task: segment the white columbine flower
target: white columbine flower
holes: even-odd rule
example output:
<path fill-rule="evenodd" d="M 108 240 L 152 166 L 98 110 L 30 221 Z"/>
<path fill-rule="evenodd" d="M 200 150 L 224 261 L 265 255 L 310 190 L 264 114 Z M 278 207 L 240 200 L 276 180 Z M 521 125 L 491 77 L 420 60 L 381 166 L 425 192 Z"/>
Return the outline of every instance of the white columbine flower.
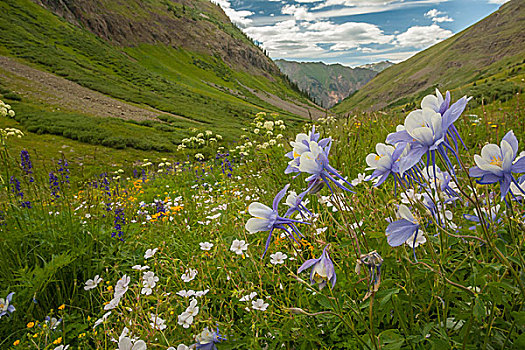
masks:
<path fill-rule="evenodd" d="M 95 279 L 88 279 L 85 283 L 84 289 L 87 291 L 88 290 L 90 290 L 96 288 L 100 282 L 102 282 L 103 279 L 98 276 L 100 275 L 97 275 L 93 278 Z"/>
<path fill-rule="evenodd" d="M 209 242 L 201 242 L 200 244 L 199 242 L 200 248 L 201 250 L 206 251 L 210 251 L 213 246 L 213 244 Z"/>
<path fill-rule="evenodd" d="M 269 304 L 264 302 L 264 300 L 262 299 L 257 299 L 256 301 L 252 301 L 252 308 L 255 310 L 265 311 L 268 308 Z"/>
<path fill-rule="evenodd" d="M 270 255 L 271 259 L 270 262 L 275 265 L 279 264 L 283 264 L 285 259 L 287 259 L 287 255 L 282 253 L 283 252 L 278 252 L 274 254 L 272 254 Z"/>
<path fill-rule="evenodd" d="M 248 245 L 244 240 L 239 240 L 235 239 L 232 243 L 230 250 L 238 255 L 242 255 L 248 248 L 249 243 Z"/>
<path fill-rule="evenodd" d="M 144 256 L 144 260 L 145 258 L 146 260 L 154 256 L 155 254 L 158 250 L 158 248 L 153 248 L 155 249 L 147 249 Z"/>
<path fill-rule="evenodd" d="M 187 283 L 188 282 L 192 281 L 196 276 L 198 272 L 196 269 L 190 269 L 187 269 L 183 275 L 181 277 L 182 280 Z"/>

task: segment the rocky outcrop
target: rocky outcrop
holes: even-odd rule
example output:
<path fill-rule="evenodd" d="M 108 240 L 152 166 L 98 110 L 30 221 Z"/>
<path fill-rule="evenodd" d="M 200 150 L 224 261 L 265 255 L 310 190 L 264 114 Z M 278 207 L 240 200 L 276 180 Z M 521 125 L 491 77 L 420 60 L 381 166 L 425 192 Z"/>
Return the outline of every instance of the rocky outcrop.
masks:
<path fill-rule="evenodd" d="M 234 26 L 220 7 L 206 0 L 164 0 L 152 1 L 128 0 L 32 0 L 71 23 L 87 29 L 96 35 L 114 44 L 125 46 L 133 46 L 141 44 L 163 44 L 219 57 L 230 66 L 244 71 L 269 77 L 275 74 L 279 74 L 279 70 L 269 58 L 243 34 L 241 30 Z"/>

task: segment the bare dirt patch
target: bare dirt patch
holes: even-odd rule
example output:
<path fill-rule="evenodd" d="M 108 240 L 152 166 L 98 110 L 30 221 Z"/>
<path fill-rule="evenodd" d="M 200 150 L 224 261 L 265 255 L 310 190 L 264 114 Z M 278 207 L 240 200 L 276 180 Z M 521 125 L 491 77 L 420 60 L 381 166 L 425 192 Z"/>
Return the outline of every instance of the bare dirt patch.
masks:
<path fill-rule="evenodd" d="M 8 57 L 0 56 L 0 77 L 12 90 L 26 99 L 43 103 L 59 110 L 103 117 L 114 117 L 129 120 L 139 121 L 149 119 L 158 121 L 157 116 L 162 115 L 168 115 L 176 118 L 190 120 L 183 117 L 147 107 L 138 106 L 118 100 L 87 88 L 61 77 L 34 68 Z"/>
<path fill-rule="evenodd" d="M 321 117 L 326 117 L 326 112 L 317 108 L 313 105 L 308 105 L 304 103 L 297 101 L 288 101 L 281 98 L 273 94 L 252 89 L 246 86 L 241 84 L 241 85 L 262 100 L 272 105 L 287 111 L 294 114 L 307 118 L 315 120 Z"/>

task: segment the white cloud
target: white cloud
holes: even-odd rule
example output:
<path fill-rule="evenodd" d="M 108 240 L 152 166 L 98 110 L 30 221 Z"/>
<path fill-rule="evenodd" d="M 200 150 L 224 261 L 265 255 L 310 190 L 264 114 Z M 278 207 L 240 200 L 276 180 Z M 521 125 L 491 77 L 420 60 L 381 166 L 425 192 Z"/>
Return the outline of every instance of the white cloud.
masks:
<path fill-rule="evenodd" d="M 444 13 L 435 9 L 431 9 L 433 10 L 430 10 L 426 13 L 424 15 L 425 17 L 430 18 L 434 18 L 440 15 L 443 15 Z"/>
<path fill-rule="evenodd" d="M 394 35 L 385 35 L 379 27 L 373 24 L 357 22 L 349 22 L 338 24 L 329 21 L 307 22 L 301 22 L 293 19 L 291 20 L 283 21 L 271 26 L 252 27 L 245 29 L 246 33 L 255 40 L 263 43 L 263 47 L 269 52 L 271 56 L 292 58 L 297 57 L 327 57 L 340 54 L 341 51 L 358 48 L 363 45 L 374 44 L 387 44 L 393 41 Z"/>
<path fill-rule="evenodd" d="M 401 34 L 397 35 L 396 40 L 397 44 L 402 47 L 410 47 L 422 49 L 433 45 L 453 35 L 453 33 L 449 30 L 444 29 L 440 27 L 436 24 L 433 24 L 429 26 L 414 26 L 407 29 L 407 31 Z"/>
<path fill-rule="evenodd" d="M 312 21 L 316 19 L 315 15 L 309 12 L 307 7 L 302 6 L 290 5 L 286 5 L 281 9 L 281 13 L 284 14 L 292 15 L 297 20 L 308 21 Z"/>
<path fill-rule="evenodd" d="M 454 20 L 453 19 L 447 16 L 438 17 L 441 15 L 445 15 L 445 13 L 437 10 L 438 9 L 433 9 L 431 10 L 430 10 L 424 14 L 424 17 L 430 18 L 433 22 L 438 23 L 447 22 L 451 22 Z"/>
<path fill-rule="evenodd" d="M 216 4 L 220 6 L 233 23 L 241 27 L 246 27 L 252 23 L 252 19 L 248 18 L 254 14 L 253 12 L 249 11 L 238 11 L 232 8 L 229 0 L 211 0 L 211 2 Z"/>

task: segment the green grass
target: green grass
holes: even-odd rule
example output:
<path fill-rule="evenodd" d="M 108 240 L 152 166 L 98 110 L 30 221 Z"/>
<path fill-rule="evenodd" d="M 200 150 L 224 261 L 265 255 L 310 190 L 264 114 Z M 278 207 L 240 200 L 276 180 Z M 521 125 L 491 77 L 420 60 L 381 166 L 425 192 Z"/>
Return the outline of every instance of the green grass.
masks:
<path fill-rule="evenodd" d="M 386 217 L 394 217 L 395 206 L 400 202 L 401 188 L 395 194 L 392 181 L 376 189 L 368 182 L 355 187 L 355 194 L 345 196 L 353 211 L 333 211 L 316 195 L 309 195 L 308 208 L 320 216 L 310 225 L 299 225 L 305 239 L 300 246 L 275 234 L 266 257 L 261 259 L 268 232 L 247 234 L 244 225 L 249 216 L 245 207 L 254 200 L 269 205 L 275 194 L 289 182 L 297 192 L 307 186 L 304 175 L 294 180 L 285 175 L 287 144 L 297 130 L 292 130 L 273 147 L 258 148 L 271 138 L 249 133 L 251 156 L 240 158 L 233 146 L 229 151 L 233 169 L 222 172 L 224 158 L 181 164 L 169 171 L 158 158 L 147 170 L 147 182 L 135 181 L 133 169 L 142 170 L 132 159 L 112 167 L 110 154 L 99 162 L 110 170 L 107 187 L 100 176 L 84 175 L 66 151 L 63 156 L 71 160 L 71 184 L 61 183 L 60 197 L 53 200 L 48 185 L 48 171 L 58 171 L 57 162 L 40 163 L 40 152 L 29 149 L 34 165 L 34 183 L 20 169 L 17 147 L 24 139 L 7 139 L 11 156 L 3 159 L 2 178 L 16 177 L 33 209 L 20 208 L 19 198 L 4 185 L 0 193 L 0 282 L 2 295 L 15 291 L 13 302 L 17 309 L 10 318 L 0 318 L 0 346 L 8 348 L 19 339 L 18 349 L 53 348 L 57 339 L 76 348 L 114 349 L 115 345 L 108 340 L 119 336 L 125 324 L 152 349 L 193 343 L 193 337 L 205 328 L 218 329 L 229 339 L 217 345 L 219 349 L 295 348 L 300 349 L 375 349 L 375 345 L 388 349 L 504 348 L 519 349 L 523 342 L 523 299 L 508 266 L 497 260 L 492 247 L 471 237 L 487 239 L 480 229 L 471 231 L 462 214 L 474 212 L 460 200 L 448 205 L 459 230 L 439 235 L 433 221 L 417 202 L 413 206 L 425 224 L 426 243 L 416 248 L 417 264 L 409 247 L 390 248 L 385 239 Z M 387 120 L 382 113 L 371 113 L 316 125 L 320 134 L 334 138 L 329 162 L 351 180 L 366 167 L 364 159 L 407 115 L 395 109 Z M 467 109 L 456 124 L 470 151 L 459 151 L 469 167 L 485 142 L 497 142 L 511 128 L 522 142 L 524 134 L 523 109 L 515 99 Z M 515 215 L 501 215 L 502 221 L 490 226 L 489 237 L 516 269 L 522 269 L 522 207 L 514 203 Z M 330 255 L 335 264 L 337 283 L 333 290 L 309 286 L 307 272 L 297 274 L 297 269 L 305 260 L 319 256 L 326 243 L 331 243 Z M 363 254 L 375 249 L 383 258 L 381 285 L 372 297 L 364 299 L 369 287 L 369 273 L 354 273 L 357 256 L 352 223 L 362 220 L 363 234 L 358 235 Z M 131 277 L 130 288 L 106 323 L 93 331 L 94 322 L 106 312 L 102 307 L 114 296 L 111 288 L 124 273 Z M 192 326 L 187 329 L 178 324 L 178 317 L 191 301 L 176 294 L 181 290 L 210 290 L 206 296 L 197 298 L 199 309 Z M 135 264 L 146 265 L 160 278 L 151 296 L 141 295 L 143 273 L 130 268 Z M 123 226 L 124 243 L 113 238 L 116 207 L 122 208 L 126 222 Z M 251 303 L 238 300 L 253 291 L 269 305 L 266 311 L 253 310 Z M 162 332 L 151 330 L 149 313 L 156 313 L 166 321 L 167 329 Z M 230 251 L 233 239 L 244 239 L 249 245 L 244 257 Z M 47 315 L 63 319 L 60 327 L 53 331 L 41 328 Z M 98 274 L 105 282 L 93 291 L 83 291 L 84 282 Z M 289 256 L 283 265 L 272 265 L 270 255 L 280 250 Z M 155 216 L 158 206 L 155 199 L 171 206 L 165 220 Z M 189 267 L 199 270 L 195 279 L 185 284 L 180 277 Z M 497 187 L 477 186 L 479 196 L 499 191 Z M 146 261 L 143 254 L 147 248 L 160 248 L 154 257 Z M 200 250 L 199 243 L 206 241 L 215 244 L 209 252 Z M 458 182 L 469 183 L 464 172 L 458 170 Z M 106 212 L 106 201 L 120 203 Z M 125 169 L 118 180 L 113 171 L 120 167 Z M 330 192 L 325 187 L 319 195 L 328 196 Z M 27 143 L 37 140 L 29 133 Z M 25 325 L 38 321 L 31 329 Z M 78 143 L 78 147 L 93 147 Z"/>
<path fill-rule="evenodd" d="M 429 91 L 437 87 L 475 93 L 479 91 L 468 89 L 469 84 L 482 80 L 491 78 L 511 69 L 517 65 L 523 66 L 524 41 L 521 22 L 525 14 L 525 10 L 520 1 L 511 1 L 503 6 L 495 13 L 452 37 L 425 50 L 405 61 L 395 65 L 383 71 L 355 94 L 332 108 L 334 113 L 347 113 L 353 110 L 371 109 L 376 110 L 404 104 L 417 101 Z M 523 81 L 519 86 L 523 87 Z"/>
<path fill-rule="evenodd" d="M 243 85 L 261 91 L 269 92 L 284 98 L 306 101 L 300 94 L 292 89 L 281 76 L 265 77 L 233 69 L 218 57 L 162 45 L 141 44 L 130 47 L 120 47 L 109 43 L 82 29 L 67 22 L 28 0 L 16 1 L 10 0 L 0 3 L 0 53 L 18 58 L 40 69 L 44 69 L 81 85 L 109 96 L 141 106 L 149 106 L 165 112 L 176 114 L 194 122 L 179 122 L 180 129 L 204 125 L 232 140 L 240 134 L 239 129 L 249 120 L 250 116 L 262 110 L 280 112 L 285 119 L 296 121 L 302 119 L 262 101 L 248 91 Z M 112 130 L 122 139 L 129 138 L 128 128 L 118 127 Z M 179 139 L 186 135 L 178 129 L 173 131 Z M 210 21 L 216 24 L 221 21 L 210 14 Z M 153 2 L 160 10 L 164 5 Z M 39 128 L 44 132 L 53 127 Z M 112 10 L 124 11 L 121 7 Z M 229 91 L 238 91 L 237 95 Z M 111 6 L 110 2 L 103 6 Z M 26 113 L 23 107 L 21 113 Z M 29 103 L 37 101 L 24 101 Z"/>

